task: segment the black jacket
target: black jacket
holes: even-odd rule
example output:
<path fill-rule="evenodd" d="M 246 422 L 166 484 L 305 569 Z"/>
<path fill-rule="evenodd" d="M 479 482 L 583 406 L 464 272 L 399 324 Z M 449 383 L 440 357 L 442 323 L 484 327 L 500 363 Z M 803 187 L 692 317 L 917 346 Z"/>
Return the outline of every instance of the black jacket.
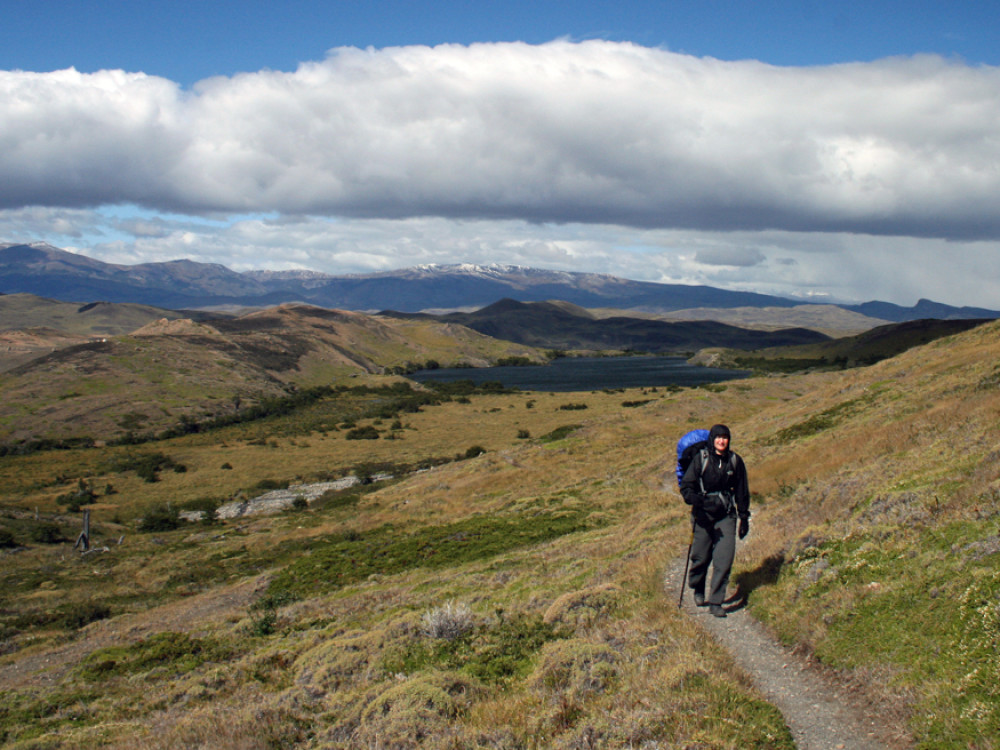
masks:
<path fill-rule="evenodd" d="M 704 452 L 708 457 L 707 464 L 702 472 L 702 450 L 695 453 L 680 483 L 680 491 L 686 503 L 694 507 L 703 504 L 702 485 L 705 493 L 720 492 L 731 492 L 735 501 L 737 514 L 741 519 L 750 517 L 750 497 L 746 467 L 741 457 L 732 451 L 728 451 L 721 457 L 709 449 Z"/>

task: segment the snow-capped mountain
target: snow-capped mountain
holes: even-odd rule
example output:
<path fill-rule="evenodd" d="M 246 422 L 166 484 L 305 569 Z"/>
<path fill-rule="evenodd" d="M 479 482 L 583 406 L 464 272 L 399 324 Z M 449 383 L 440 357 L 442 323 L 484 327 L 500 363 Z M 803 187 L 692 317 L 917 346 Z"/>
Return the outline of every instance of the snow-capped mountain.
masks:
<path fill-rule="evenodd" d="M 306 270 L 236 272 L 220 265 L 186 260 L 130 265 L 108 264 L 41 243 L 0 245 L 0 294 L 27 293 L 69 302 L 132 302 L 172 309 L 190 309 L 223 306 L 269 306 L 287 302 L 303 302 L 326 308 L 366 311 L 468 310 L 486 307 L 502 299 L 530 302 L 558 300 L 587 308 L 599 307 L 664 312 L 694 308 L 791 307 L 802 304 L 800 300 L 699 286 L 634 281 L 609 275 L 540 269 L 506 264 L 425 265 L 394 271 L 336 276 Z M 951 307 L 922 300 L 914 309 L 878 302 L 846 308 L 888 320 L 909 320 L 921 317 L 954 318 L 1000 317 L 995 311 Z"/>

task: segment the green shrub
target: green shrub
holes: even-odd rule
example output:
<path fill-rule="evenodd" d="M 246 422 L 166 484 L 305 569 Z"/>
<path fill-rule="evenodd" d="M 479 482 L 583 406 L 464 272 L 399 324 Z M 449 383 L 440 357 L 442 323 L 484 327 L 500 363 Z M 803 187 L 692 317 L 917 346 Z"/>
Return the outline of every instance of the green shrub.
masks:
<path fill-rule="evenodd" d="M 208 638 L 202 639 L 194 638 L 184 633 L 167 631 L 153 635 L 142 641 L 130 645 L 98 649 L 84 659 L 79 669 L 82 678 L 93 681 L 102 680 L 109 677 L 134 675 L 159 669 L 162 677 L 171 677 L 188 672 L 206 662 L 227 660 L 233 655 L 231 649 Z"/>
<path fill-rule="evenodd" d="M 138 525 L 139 531 L 150 532 L 167 531 L 176 529 L 180 526 L 181 522 L 178 510 L 168 504 L 158 504 L 149 509 Z"/>
<path fill-rule="evenodd" d="M 370 425 L 356 428 L 349 431 L 346 436 L 346 439 L 351 440 L 358 440 L 363 439 L 372 440 L 379 439 L 380 434 L 376 428 Z"/>
<path fill-rule="evenodd" d="M 287 487 L 287 483 L 266 477 L 258 482 L 250 488 L 250 492 L 267 492 L 280 489 L 284 489 Z"/>
<path fill-rule="evenodd" d="M 469 447 L 464 454 L 464 458 L 469 459 L 482 455 L 486 453 L 486 449 L 478 445 Z"/>
<path fill-rule="evenodd" d="M 314 500 L 312 504 L 314 508 L 319 508 L 331 510 L 357 505 L 364 493 L 360 488 L 356 487 L 342 490 L 328 490 Z"/>
<path fill-rule="evenodd" d="M 160 452 L 135 454 L 130 452 L 113 460 L 108 468 L 112 471 L 123 473 L 129 471 L 135 471 L 138 476 L 148 483 L 153 483 L 159 481 L 159 472 L 166 469 L 172 469 L 176 472 L 186 471 L 186 467 L 176 462 L 170 457 Z"/>
<path fill-rule="evenodd" d="M 77 630 L 93 622 L 111 617 L 111 610 L 107 605 L 98 602 L 88 601 L 68 606 L 60 619 L 62 624 L 68 629 Z"/>
<path fill-rule="evenodd" d="M 0 528 L 0 548 L 12 548 L 18 546 L 15 540 L 13 533 L 7 529 Z"/>
<path fill-rule="evenodd" d="M 502 617 L 482 622 L 450 638 L 428 636 L 418 640 L 410 640 L 387 650 L 382 666 L 388 672 L 410 674 L 429 669 L 442 669 L 465 673 L 484 683 L 499 684 L 526 674 L 536 653 L 547 642 L 568 637 L 568 633 L 542 621 L 538 615 L 517 614 L 508 618 Z"/>
<path fill-rule="evenodd" d="M 548 433 L 540 438 L 541 442 L 545 443 L 557 441 L 563 439 L 573 432 L 574 432 L 583 426 L 579 424 L 570 424 L 561 426 Z"/>
<path fill-rule="evenodd" d="M 291 602 L 294 598 L 287 592 L 271 592 L 266 593 L 255 601 L 249 608 L 250 624 L 248 630 L 251 635 L 261 637 L 271 635 L 277 630 L 277 609 Z"/>
<path fill-rule="evenodd" d="M 76 489 L 70 492 L 61 495 L 56 498 L 56 503 L 62 505 L 67 505 L 70 512 L 78 512 L 82 505 L 93 503 L 97 496 L 90 484 L 81 478 Z"/>
<path fill-rule="evenodd" d="M 409 532 L 389 526 L 368 531 L 363 536 L 347 533 L 332 536 L 312 543 L 312 554 L 296 559 L 272 579 L 268 591 L 273 595 L 286 592 L 294 596 L 312 596 L 363 580 L 373 574 L 391 575 L 418 567 L 437 569 L 489 558 L 514 549 L 547 541 L 594 527 L 589 508 L 555 509 L 538 507 L 510 514 L 471 517 L 454 523 L 427 527 Z"/>
<path fill-rule="evenodd" d="M 32 525 L 29 531 L 29 538 L 34 542 L 46 544 L 53 544 L 65 541 L 61 529 L 57 524 L 49 522 L 40 522 Z"/>

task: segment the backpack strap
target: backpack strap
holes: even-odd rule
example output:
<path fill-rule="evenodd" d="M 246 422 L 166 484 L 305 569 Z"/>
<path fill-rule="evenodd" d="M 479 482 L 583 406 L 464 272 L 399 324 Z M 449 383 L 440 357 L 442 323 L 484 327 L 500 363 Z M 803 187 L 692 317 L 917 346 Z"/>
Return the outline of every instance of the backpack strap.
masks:
<path fill-rule="evenodd" d="M 699 450 L 702 464 L 699 479 L 699 483 L 703 494 L 705 494 L 704 484 L 702 479 L 709 459 L 709 453 L 707 447 L 703 447 Z M 735 473 L 736 468 L 735 457 L 732 451 L 729 451 L 728 468 L 727 477 L 732 477 Z"/>

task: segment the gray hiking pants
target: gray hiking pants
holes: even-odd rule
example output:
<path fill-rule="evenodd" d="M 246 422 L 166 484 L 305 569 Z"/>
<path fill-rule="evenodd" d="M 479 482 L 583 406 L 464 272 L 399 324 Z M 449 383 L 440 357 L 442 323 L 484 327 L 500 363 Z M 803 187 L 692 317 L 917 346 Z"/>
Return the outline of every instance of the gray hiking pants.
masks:
<path fill-rule="evenodd" d="M 737 519 L 733 517 L 725 517 L 708 528 L 695 524 L 690 556 L 690 569 L 688 584 L 693 591 L 705 593 L 708 604 L 722 604 L 726 597 L 726 591 L 735 555 L 737 532 Z M 706 581 L 710 564 L 712 568 L 711 587 L 706 589 Z"/>

